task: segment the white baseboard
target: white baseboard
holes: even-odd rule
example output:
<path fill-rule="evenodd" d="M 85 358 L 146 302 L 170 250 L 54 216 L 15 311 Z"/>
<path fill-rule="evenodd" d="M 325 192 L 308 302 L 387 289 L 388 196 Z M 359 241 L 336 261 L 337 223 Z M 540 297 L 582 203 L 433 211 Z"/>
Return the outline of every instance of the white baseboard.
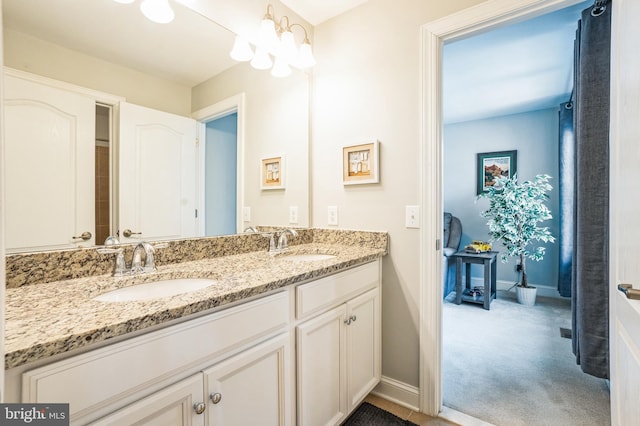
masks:
<path fill-rule="evenodd" d="M 419 390 L 418 388 L 388 377 L 382 376 L 381 381 L 372 392 L 372 394 L 381 397 L 412 410 L 418 412 L 420 411 L 419 406 Z"/>
<path fill-rule="evenodd" d="M 419 412 L 419 389 L 415 387 L 391 378 L 382 376 L 381 381 L 371 393 L 375 395 L 390 401 L 414 411 Z M 463 426 L 493 426 L 493 425 L 445 406 L 444 405 L 438 417 L 442 418 Z"/>
<path fill-rule="evenodd" d="M 538 289 L 537 294 L 544 297 L 550 297 L 564 299 L 559 293 L 555 287 L 548 286 L 531 283 L 528 285 L 534 286 Z M 496 283 L 497 290 L 505 291 L 511 289 L 515 284 L 515 282 L 502 280 L 497 280 Z M 484 282 L 483 278 L 479 277 L 471 277 L 471 287 L 479 286 L 483 286 Z"/>

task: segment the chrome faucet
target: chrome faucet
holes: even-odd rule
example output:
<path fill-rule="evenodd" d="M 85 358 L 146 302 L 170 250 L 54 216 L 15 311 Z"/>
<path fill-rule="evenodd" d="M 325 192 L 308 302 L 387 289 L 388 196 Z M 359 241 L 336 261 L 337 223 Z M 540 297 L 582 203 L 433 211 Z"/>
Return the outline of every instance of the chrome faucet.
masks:
<path fill-rule="evenodd" d="M 278 244 L 276 250 L 280 252 L 288 249 L 288 238 L 287 236 L 288 234 L 295 238 L 298 234 L 297 233 L 294 229 L 289 228 L 284 230 L 280 233 L 278 240 Z"/>
<path fill-rule="evenodd" d="M 133 258 L 131 268 L 131 273 L 142 273 L 153 272 L 157 270 L 154 257 L 155 249 L 152 245 L 146 242 L 140 242 L 135 246 L 133 253 Z M 144 253 L 144 265 L 142 262 L 142 253 Z"/>
<path fill-rule="evenodd" d="M 255 228 L 256 227 L 250 226 L 244 229 L 244 233 L 256 233 L 260 232 Z"/>

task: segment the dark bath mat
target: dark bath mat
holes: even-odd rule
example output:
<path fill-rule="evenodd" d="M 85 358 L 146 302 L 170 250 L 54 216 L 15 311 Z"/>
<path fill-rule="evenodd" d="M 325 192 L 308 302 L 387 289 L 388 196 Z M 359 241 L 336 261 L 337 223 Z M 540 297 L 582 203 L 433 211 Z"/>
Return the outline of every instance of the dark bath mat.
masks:
<path fill-rule="evenodd" d="M 417 426 L 408 420 L 404 420 L 394 415 L 371 404 L 364 402 L 358 408 L 343 424 L 343 426 Z"/>

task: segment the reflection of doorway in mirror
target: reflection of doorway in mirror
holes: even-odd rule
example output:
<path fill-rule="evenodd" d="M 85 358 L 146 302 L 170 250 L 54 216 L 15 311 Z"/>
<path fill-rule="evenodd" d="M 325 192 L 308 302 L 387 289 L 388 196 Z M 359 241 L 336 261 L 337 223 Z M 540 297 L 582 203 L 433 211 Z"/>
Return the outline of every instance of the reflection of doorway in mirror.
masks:
<path fill-rule="evenodd" d="M 205 179 L 204 185 L 205 197 L 205 236 L 211 236 L 236 234 L 237 201 L 237 128 L 238 116 L 236 111 L 232 113 L 206 122 L 205 147 L 205 167 L 204 171 Z"/>
<path fill-rule="evenodd" d="M 106 239 L 110 234 L 110 212 L 111 208 L 110 201 L 110 148 L 111 144 L 110 137 L 110 108 L 99 104 L 96 105 L 95 140 L 95 237 L 96 244 L 103 244 Z"/>

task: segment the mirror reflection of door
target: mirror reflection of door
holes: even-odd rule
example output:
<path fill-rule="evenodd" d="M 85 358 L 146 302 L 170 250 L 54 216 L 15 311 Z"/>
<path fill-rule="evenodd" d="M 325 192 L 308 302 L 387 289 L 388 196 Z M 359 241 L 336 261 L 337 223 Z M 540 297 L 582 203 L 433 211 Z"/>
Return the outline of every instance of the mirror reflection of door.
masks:
<path fill-rule="evenodd" d="M 5 192 L 6 248 L 10 252 L 62 249 L 93 245 L 95 240 L 94 231 L 94 204 L 86 201 L 94 199 L 94 157 L 95 101 L 88 97 L 20 77 L 16 75 L 4 75 L 4 125 L 5 158 L 3 166 L 6 179 Z"/>
<path fill-rule="evenodd" d="M 205 236 L 212 236 L 234 234 L 241 231 L 236 229 L 237 208 L 236 204 L 237 192 L 237 111 L 228 115 L 214 119 L 206 123 L 205 140 L 205 166 L 204 175 L 205 207 L 204 211 L 205 219 Z"/>

